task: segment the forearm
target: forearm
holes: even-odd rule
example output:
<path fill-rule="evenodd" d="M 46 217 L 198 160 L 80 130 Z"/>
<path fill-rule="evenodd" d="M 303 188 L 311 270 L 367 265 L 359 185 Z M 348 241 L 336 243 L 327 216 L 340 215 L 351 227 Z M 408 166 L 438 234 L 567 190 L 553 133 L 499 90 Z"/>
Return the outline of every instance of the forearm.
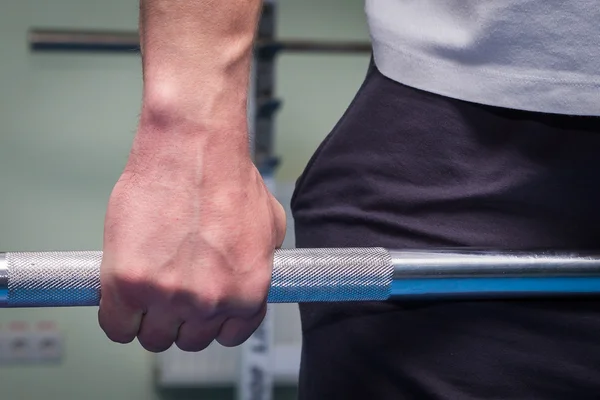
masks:
<path fill-rule="evenodd" d="M 245 141 L 247 116 L 246 109 L 252 47 L 261 7 L 261 0 L 178 0 L 141 0 L 140 19 L 140 37 L 142 52 L 143 76 L 143 103 L 140 126 L 156 130 L 163 130 L 204 136 L 219 135 L 225 141 L 238 142 Z"/>

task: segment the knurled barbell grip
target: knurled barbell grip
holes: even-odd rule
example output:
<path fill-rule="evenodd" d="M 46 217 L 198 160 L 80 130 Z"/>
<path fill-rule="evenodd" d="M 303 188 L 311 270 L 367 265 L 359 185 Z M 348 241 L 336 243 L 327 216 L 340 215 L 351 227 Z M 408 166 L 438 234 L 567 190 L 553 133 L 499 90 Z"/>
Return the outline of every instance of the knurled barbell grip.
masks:
<path fill-rule="evenodd" d="M 272 303 L 289 303 L 319 301 L 383 300 L 389 297 L 393 271 L 389 252 L 379 248 L 368 248 L 364 249 L 301 249 L 277 250 L 274 257 L 272 280 L 268 301 Z M 0 307 L 56 307 L 93 306 L 98 304 L 101 295 L 99 275 L 102 253 L 98 251 L 66 251 L 64 252 L 9 252 L 0 254 Z"/>

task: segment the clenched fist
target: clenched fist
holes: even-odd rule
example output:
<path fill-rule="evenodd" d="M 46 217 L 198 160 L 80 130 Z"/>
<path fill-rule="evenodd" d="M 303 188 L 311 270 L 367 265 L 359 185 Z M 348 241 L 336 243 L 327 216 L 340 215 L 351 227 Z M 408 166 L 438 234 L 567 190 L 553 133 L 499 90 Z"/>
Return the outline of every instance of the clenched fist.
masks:
<path fill-rule="evenodd" d="M 105 221 L 104 254 L 101 269 L 101 299 L 99 313 L 100 326 L 111 340 L 126 344 L 137 338 L 144 348 L 153 352 L 163 351 L 175 344 L 184 351 L 201 351 L 215 339 L 224 346 L 235 346 L 245 341 L 260 324 L 265 314 L 274 250 L 283 243 L 285 228 L 285 212 L 267 189 L 262 179 L 249 158 L 235 151 L 235 147 L 208 136 L 181 134 L 181 140 L 164 139 L 160 132 L 149 131 L 138 134 L 129 160 L 110 197 Z"/>

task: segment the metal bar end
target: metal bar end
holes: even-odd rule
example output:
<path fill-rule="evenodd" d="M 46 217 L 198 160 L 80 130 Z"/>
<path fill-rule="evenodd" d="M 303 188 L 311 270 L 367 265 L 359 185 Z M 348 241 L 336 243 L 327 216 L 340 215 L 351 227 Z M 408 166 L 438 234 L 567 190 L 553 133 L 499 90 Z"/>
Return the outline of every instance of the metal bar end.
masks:
<path fill-rule="evenodd" d="M 0 251 L 0 307 L 6 307 L 8 302 L 8 272 L 8 263 L 6 253 Z"/>

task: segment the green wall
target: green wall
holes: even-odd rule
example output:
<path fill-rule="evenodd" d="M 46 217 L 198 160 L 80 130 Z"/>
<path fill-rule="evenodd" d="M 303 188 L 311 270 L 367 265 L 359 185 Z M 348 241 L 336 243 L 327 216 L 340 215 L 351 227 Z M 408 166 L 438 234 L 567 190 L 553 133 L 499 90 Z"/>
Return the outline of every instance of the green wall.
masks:
<path fill-rule="evenodd" d="M 300 54 L 282 54 L 277 65 L 277 91 L 283 102 L 283 106 L 277 118 L 276 152 L 283 157 L 279 175 L 279 180 L 288 181 L 295 180 L 320 142 L 338 120 L 354 96 L 365 75 L 370 56 L 366 54 L 340 55 Z M 278 34 L 282 38 L 294 38 L 367 41 L 369 38 L 363 8 L 363 0 L 286 0 L 278 2 L 279 16 Z"/>
<path fill-rule="evenodd" d="M 41 54 L 28 51 L 26 36 L 29 27 L 122 29 L 133 30 L 137 25 L 137 2 L 132 0 L 2 0 L 0 4 L 0 228 L 0 247 L 3 251 L 100 249 L 105 205 L 110 191 L 124 164 L 136 125 L 141 91 L 140 62 L 137 55 L 85 54 Z M 65 360 L 60 366 L 0 367 L 1 400 L 74 399 L 148 400 L 162 398 L 225 398 L 229 395 L 158 393 L 153 386 L 152 355 L 147 353 L 136 343 L 124 346 L 110 343 L 98 327 L 95 308 L 82 309 L 0 310 L 0 326 L 16 320 L 34 322 L 44 319 L 54 320 L 66 337 Z M 341 115 L 359 86 L 368 62 L 368 56 L 282 55 L 278 63 L 277 93 L 285 103 L 277 118 L 277 152 L 284 160 L 277 178 L 283 182 L 294 181 L 314 149 Z M 287 0 L 279 2 L 279 36 L 322 39 L 368 39 L 363 13 L 363 2 L 356 0 Z"/>

